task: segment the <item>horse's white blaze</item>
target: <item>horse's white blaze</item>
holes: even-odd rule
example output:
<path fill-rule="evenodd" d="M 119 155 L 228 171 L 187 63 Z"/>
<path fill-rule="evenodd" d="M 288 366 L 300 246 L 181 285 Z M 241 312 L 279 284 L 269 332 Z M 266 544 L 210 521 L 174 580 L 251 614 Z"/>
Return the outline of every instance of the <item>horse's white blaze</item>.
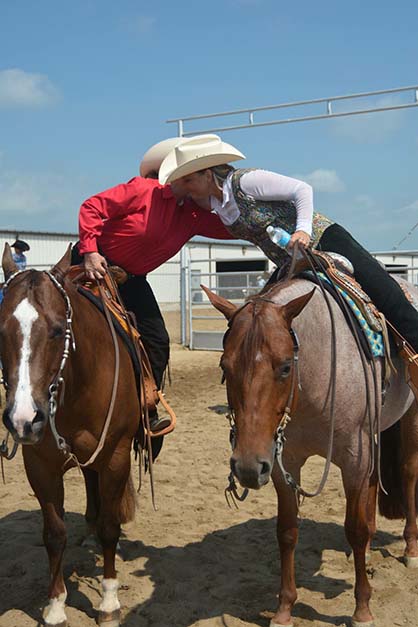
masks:
<path fill-rule="evenodd" d="M 48 605 L 45 610 L 44 617 L 46 625 L 57 625 L 66 622 L 65 605 L 67 594 L 66 590 L 58 596 L 50 599 Z"/>
<path fill-rule="evenodd" d="M 22 336 L 22 345 L 20 351 L 20 360 L 18 372 L 18 381 L 15 396 L 15 402 L 11 414 L 11 420 L 18 434 L 23 436 L 23 427 L 26 422 L 31 422 L 36 414 L 36 410 L 32 395 L 29 366 L 31 353 L 30 342 L 32 326 L 34 322 L 38 317 L 37 311 L 29 302 L 25 297 L 16 308 L 13 314 L 18 321 L 20 325 Z"/>
<path fill-rule="evenodd" d="M 107 579 L 103 579 L 102 583 L 103 597 L 99 609 L 103 612 L 110 613 L 116 610 L 120 609 L 120 604 L 117 593 L 118 589 L 118 580 L 109 578 Z"/>

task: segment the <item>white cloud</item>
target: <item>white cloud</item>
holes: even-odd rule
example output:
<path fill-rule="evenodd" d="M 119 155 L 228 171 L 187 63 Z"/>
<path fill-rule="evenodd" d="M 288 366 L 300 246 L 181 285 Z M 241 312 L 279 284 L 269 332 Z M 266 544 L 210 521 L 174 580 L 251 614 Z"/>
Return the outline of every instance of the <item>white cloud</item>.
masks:
<path fill-rule="evenodd" d="M 295 177 L 305 181 L 311 185 L 315 191 L 330 193 L 341 192 L 345 190 L 345 184 L 339 177 L 335 170 L 322 169 L 318 169 L 306 175 L 295 175 Z"/>
<path fill-rule="evenodd" d="M 62 208 L 66 200 L 64 191 L 66 184 L 64 177 L 59 175 L 42 173 L 25 174 L 15 171 L 2 171 L 0 175 L 0 215 L 4 212 L 16 212 L 27 215 L 40 213 L 44 213 L 50 210 Z"/>
<path fill-rule="evenodd" d="M 359 143 L 379 142 L 387 137 L 392 135 L 399 130 L 402 126 L 404 118 L 404 111 L 400 110 L 392 110 L 390 111 L 378 112 L 367 114 L 360 114 L 352 116 L 339 118 L 332 121 L 332 129 L 334 134 L 340 136 L 349 138 Z M 362 98 L 355 101 L 355 105 L 350 107 L 345 104 L 335 103 L 333 106 L 336 114 L 339 111 L 353 111 L 365 109 L 395 106 L 403 103 L 398 96 L 389 95 L 376 100 Z"/>
<path fill-rule="evenodd" d="M 397 214 L 403 214 L 418 211 L 418 200 L 416 200 L 403 207 L 396 209 L 395 212 Z M 417 214 L 413 214 L 411 215 L 415 215 Z"/>
<path fill-rule="evenodd" d="M 29 73 L 17 68 L 13 68 L 0 71 L 0 107 L 13 107 L 17 106 L 26 107 L 40 107 L 52 104 L 58 99 L 58 91 L 45 74 Z"/>
<path fill-rule="evenodd" d="M 356 196 L 354 200 L 356 208 L 359 209 L 363 209 L 368 210 L 372 209 L 375 205 L 375 201 L 374 200 L 370 195 L 366 194 L 361 194 L 357 196 Z"/>
<path fill-rule="evenodd" d="M 8 169 L 3 167 L 0 171 L 0 218 L 3 228 L 25 229 L 61 231 L 76 231 L 78 209 L 83 199 L 91 195 L 91 187 L 87 178 L 76 176 L 69 177 L 58 172 L 31 172 Z"/>

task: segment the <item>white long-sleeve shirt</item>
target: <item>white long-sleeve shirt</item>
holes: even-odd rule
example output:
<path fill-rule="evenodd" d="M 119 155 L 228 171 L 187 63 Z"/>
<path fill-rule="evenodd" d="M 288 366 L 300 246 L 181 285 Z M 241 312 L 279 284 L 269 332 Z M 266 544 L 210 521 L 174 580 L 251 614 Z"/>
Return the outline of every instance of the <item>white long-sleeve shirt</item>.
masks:
<path fill-rule="evenodd" d="M 303 181 L 268 171 L 258 169 L 243 174 L 240 180 L 240 185 L 243 192 L 257 200 L 273 201 L 275 200 L 292 201 L 295 205 L 297 217 L 296 230 L 301 230 L 311 236 L 312 232 L 313 200 L 313 191 L 311 186 Z M 223 223 L 227 226 L 233 224 L 241 214 L 234 198 L 232 188 L 232 171 L 223 183 L 223 197 L 222 202 L 212 195 L 211 200 L 212 210 L 216 212 Z"/>

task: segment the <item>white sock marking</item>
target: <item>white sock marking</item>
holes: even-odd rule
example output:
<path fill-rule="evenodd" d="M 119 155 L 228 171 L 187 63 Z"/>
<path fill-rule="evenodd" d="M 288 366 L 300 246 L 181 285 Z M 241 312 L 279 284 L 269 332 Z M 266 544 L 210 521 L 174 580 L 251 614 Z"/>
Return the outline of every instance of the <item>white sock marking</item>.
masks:
<path fill-rule="evenodd" d="M 120 609 L 120 604 L 117 593 L 118 589 L 118 580 L 109 578 L 110 579 L 103 579 L 102 582 L 103 597 L 99 608 L 100 611 L 110 613 L 116 610 Z"/>
<path fill-rule="evenodd" d="M 45 610 L 44 617 L 45 621 L 47 625 L 56 625 L 65 622 L 67 619 L 65 612 L 65 603 L 67 596 L 67 592 L 66 590 L 58 596 L 50 599 L 48 605 Z"/>

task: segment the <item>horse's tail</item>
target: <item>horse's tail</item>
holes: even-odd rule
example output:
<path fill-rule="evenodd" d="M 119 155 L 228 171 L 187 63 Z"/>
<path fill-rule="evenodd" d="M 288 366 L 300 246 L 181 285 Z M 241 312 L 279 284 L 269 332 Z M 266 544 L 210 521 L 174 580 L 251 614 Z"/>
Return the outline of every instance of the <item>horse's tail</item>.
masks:
<path fill-rule="evenodd" d="M 132 479 L 130 474 L 129 475 L 120 504 L 118 516 L 119 522 L 121 524 L 127 523 L 133 520 L 135 515 L 136 503 L 136 497 Z"/>
<path fill-rule="evenodd" d="M 388 429 L 381 433 L 381 477 L 383 486 L 388 494 L 386 494 L 379 488 L 378 502 L 380 514 L 386 518 L 391 519 L 400 519 L 405 517 L 405 513 L 403 503 L 403 492 L 401 472 L 402 439 L 400 421 L 398 421 Z"/>

